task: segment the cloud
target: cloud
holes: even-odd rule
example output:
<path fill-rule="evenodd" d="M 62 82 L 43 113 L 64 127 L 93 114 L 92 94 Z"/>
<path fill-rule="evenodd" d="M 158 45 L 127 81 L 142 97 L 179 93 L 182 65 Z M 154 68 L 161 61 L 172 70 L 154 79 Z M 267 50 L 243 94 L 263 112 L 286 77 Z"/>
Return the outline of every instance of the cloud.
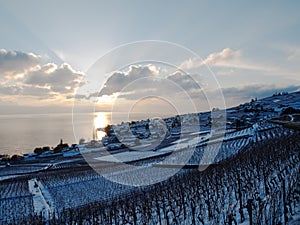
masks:
<path fill-rule="evenodd" d="M 12 77 L 16 75 L 16 74 L 23 73 L 33 68 L 38 65 L 39 65 L 41 58 L 41 57 L 32 53 L 26 53 L 18 51 L 9 51 L 4 49 L 0 49 L 0 77 L 9 76 L 7 77 Z"/>
<path fill-rule="evenodd" d="M 233 50 L 229 48 L 226 48 L 222 50 L 223 51 L 212 53 L 206 57 L 207 58 L 202 61 L 203 60 L 195 59 L 190 59 L 183 62 L 180 67 L 186 69 L 188 69 L 200 67 L 204 65 L 217 66 L 224 66 L 228 67 L 229 66 L 231 67 L 235 65 L 239 62 L 242 55 L 242 54 L 241 50 Z"/>
<path fill-rule="evenodd" d="M 42 64 L 42 58 L 34 53 L 28 53 L 17 51 L 9 51 L 1 48 L 0 53 L 0 93 L 4 96 L 16 96 L 20 97 L 25 96 L 32 96 L 41 99 L 53 98 L 54 97 L 69 99 L 73 94 L 75 89 L 80 85 L 80 81 L 84 75 L 83 73 L 75 70 L 68 64 L 64 62 L 60 67 L 53 63 Z"/>
<path fill-rule="evenodd" d="M 53 94 L 50 89 L 46 88 L 31 86 L 25 86 L 27 85 L 20 86 L 15 85 L 11 85 L 9 86 L 1 86 L 0 89 L 0 94 L 4 95 L 15 96 L 35 96 L 39 98 L 40 99 L 45 99 L 50 98 L 54 96 L 54 92 Z"/>
<path fill-rule="evenodd" d="M 48 100 L 43 102 L 49 103 L 52 102 L 70 102 L 74 97 L 74 90 L 84 84 L 79 82 L 85 75 L 81 72 L 76 70 L 66 63 L 59 65 L 52 63 L 42 63 L 42 58 L 35 54 L 16 51 L 10 51 L 1 49 L 0 52 L 0 93 L 3 99 L 10 100 L 15 103 L 20 102 L 24 99 L 29 102 L 42 103 L 39 99 Z M 148 96 L 169 97 L 187 109 L 189 107 L 184 105 L 189 103 L 186 97 L 187 96 L 195 101 L 196 105 L 207 105 L 204 91 L 201 83 L 195 82 L 202 78 L 200 73 L 199 75 L 188 74 L 181 70 L 168 72 L 164 67 L 160 68 L 153 65 L 131 65 L 127 71 L 116 71 L 108 78 L 103 88 L 100 92 L 91 93 L 94 89 L 85 95 L 81 93 L 75 97 L 78 100 L 99 100 L 103 101 L 103 105 L 107 105 L 114 100 L 116 96 L 122 100 L 122 104 L 126 104 L 130 101 L 139 99 Z M 254 71 L 241 71 L 241 75 L 245 72 L 257 73 L 254 69 L 264 68 L 245 59 L 242 51 L 225 48 L 222 51 L 210 54 L 204 61 L 188 60 L 182 64 L 187 67 L 200 67 L 206 64 L 217 67 L 225 74 L 231 73 L 231 76 L 240 76 L 240 71 L 238 68 L 244 69 L 248 68 Z M 275 92 L 284 91 L 296 91 L 300 87 L 296 85 L 287 86 L 279 85 L 272 85 L 272 82 L 278 83 L 277 80 L 273 80 L 268 79 L 267 85 L 262 84 L 235 86 L 236 82 L 227 82 L 226 87 L 222 89 L 226 100 L 232 105 L 238 104 L 254 97 L 263 97 L 271 95 Z M 213 93 L 216 87 L 203 88 Z M 289 60 L 295 60 L 293 57 Z"/>
<path fill-rule="evenodd" d="M 254 85 L 243 85 L 236 87 L 231 87 L 223 88 L 222 91 L 225 98 L 225 99 L 230 100 L 238 99 L 239 102 L 243 102 L 255 97 L 260 98 L 271 96 L 273 94 L 277 92 L 281 92 L 285 91 L 290 92 L 294 92 L 300 90 L 300 85 L 288 85 L 290 86 L 284 85 L 286 86 L 278 85 L 257 84 L 252 84 Z"/>
<path fill-rule="evenodd" d="M 206 65 L 214 67 L 225 67 L 243 69 L 249 70 L 268 71 L 275 71 L 271 67 L 254 63 L 244 57 L 242 50 L 233 50 L 229 48 L 225 48 L 219 52 L 215 52 L 210 54 L 203 60 L 201 60 L 197 58 L 189 59 L 183 62 L 180 66 L 180 68 L 185 69 L 189 69 L 198 68 Z"/>
<path fill-rule="evenodd" d="M 127 88 L 125 87 L 133 83 L 135 83 L 134 87 L 138 88 L 145 85 L 140 84 L 139 81 L 143 78 L 156 76 L 158 72 L 156 67 L 152 65 L 142 66 L 132 65 L 134 66 L 130 66 L 128 71 L 124 72 L 115 72 L 110 76 L 106 82 L 105 81 L 104 87 L 99 94 L 102 96 L 103 95 L 111 95 L 115 93 L 116 92 L 121 92 L 122 89 Z"/>
<path fill-rule="evenodd" d="M 3 95 L 18 95 L 20 93 L 21 89 L 20 87 L 16 85 L 4 86 L 1 85 L 0 88 L 0 93 Z"/>
<path fill-rule="evenodd" d="M 228 86 L 230 87 L 221 88 L 221 91 L 224 97 L 226 108 L 228 108 L 239 105 L 239 104 L 247 102 L 254 98 L 258 98 L 259 99 L 271 96 L 275 93 L 284 92 L 291 92 L 300 91 L 300 85 L 284 85 L 262 84 L 250 84 L 250 85 Z M 213 104 L 217 105 L 221 101 L 224 99 L 218 99 L 219 95 L 219 89 L 211 89 L 206 92 L 210 97 L 209 101 L 213 100 Z M 203 104 L 203 96 L 191 96 L 198 105 Z M 221 103 L 219 108 L 224 107 L 224 103 Z M 195 99 L 202 99 L 202 101 L 198 101 Z M 211 102 L 208 103 L 211 104 Z"/>
<path fill-rule="evenodd" d="M 297 63 L 299 66 L 300 58 L 300 47 L 299 45 L 283 44 L 279 44 L 281 45 L 276 45 L 272 47 L 277 51 L 278 51 L 286 57 L 286 61 L 292 64 L 295 63 Z"/>
<path fill-rule="evenodd" d="M 135 65 L 130 67 L 127 71 L 119 72 L 121 71 L 115 72 L 106 81 L 103 89 L 98 92 L 89 93 L 90 89 L 86 88 L 86 95 L 81 93 L 75 96 L 76 100 L 97 103 L 97 107 L 103 107 L 104 105 L 108 108 L 111 107 L 115 110 L 126 111 L 131 104 L 135 105 L 141 102 L 148 102 L 144 99 L 152 99 L 163 99 L 176 107 L 181 112 L 195 112 L 199 104 L 199 110 L 203 106 L 205 110 L 208 106 L 206 99 L 200 86 L 193 77 L 193 75 L 187 74 L 179 70 L 175 72 L 173 68 L 172 71 L 165 70 L 165 67 L 160 68 L 153 65 Z M 143 105 L 144 112 L 149 112 L 155 110 L 167 110 L 165 109 L 161 109 L 162 105 L 156 105 L 153 109 L 153 104 Z M 193 103 L 193 98 L 197 99 L 197 101 Z"/>
<path fill-rule="evenodd" d="M 295 50 L 292 54 L 291 52 L 290 56 L 288 56 L 288 61 L 293 62 L 299 62 L 300 56 L 300 49 Z"/>
<path fill-rule="evenodd" d="M 213 65 L 218 66 L 231 66 L 229 67 L 237 66 L 237 65 L 240 61 L 242 54 L 240 50 L 237 50 L 235 51 L 229 48 L 225 48 L 220 52 L 210 54 L 203 62 L 203 64 Z"/>
<path fill-rule="evenodd" d="M 186 74 L 179 71 L 176 71 L 176 72 L 172 74 L 167 77 L 168 79 L 174 82 L 178 85 L 183 89 L 188 92 L 201 89 L 200 85 L 198 82 L 200 81 L 195 81 L 197 80 L 193 78 L 192 75 Z"/>
<path fill-rule="evenodd" d="M 54 92 L 61 93 L 61 94 L 73 92 L 75 88 L 79 86 L 83 73 L 80 72 L 75 70 L 68 64 L 64 63 L 59 68 L 54 64 L 47 64 L 45 65 L 39 70 L 31 72 L 26 76 L 25 83 L 28 84 L 33 85 L 44 86 L 48 87 Z"/>
<path fill-rule="evenodd" d="M 38 96 L 40 99 L 51 98 L 54 96 L 55 96 L 55 94 L 51 92 L 51 90 L 47 88 L 37 87 L 27 86 L 23 86 L 21 90 L 20 94 L 26 96 Z"/>
<path fill-rule="evenodd" d="M 179 105 L 187 111 L 192 112 L 193 108 L 190 103 L 190 99 L 199 111 L 209 110 L 210 105 L 224 107 L 224 103 L 222 98 L 220 98 L 220 90 L 215 87 L 204 87 L 195 80 L 192 75 L 187 74 L 180 70 L 169 74 L 164 71 L 164 77 L 162 78 L 158 68 L 151 66 L 151 70 L 149 65 L 145 66 L 139 66 L 137 65 L 124 72 L 116 72 L 106 81 L 104 89 L 99 92 L 91 94 L 88 98 L 84 95 L 77 96 L 78 98 L 90 100 L 92 99 L 96 102 L 100 103 L 102 107 L 106 102 L 100 99 L 109 99 L 109 102 L 113 103 L 116 109 L 127 108 L 124 105 L 140 101 L 141 99 L 155 97 L 166 99 L 171 99 L 172 104 Z M 277 85 L 270 83 L 269 84 L 235 85 L 231 84 L 221 89 L 228 107 L 237 105 L 243 102 L 248 101 L 252 98 L 260 98 L 269 96 L 276 92 L 285 91 L 291 92 L 296 91 L 300 88 L 300 86 L 294 85 Z M 153 110 L 153 106 L 149 105 L 145 105 L 144 108 L 145 112 Z M 152 71 L 159 71 L 154 76 Z M 206 99 L 208 95 L 210 99 Z"/>
<path fill-rule="evenodd" d="M 169 74 L 165 74 L 166 72 L 164 70 L 164 76 L 162 76 L 158 68 L 153 65 L 135 65 L 130 67 L 128 71 L 122 72 L 117 72 L 113 73 L 111 77 L 109 77 L 105 83 L 104 88 L 98 92 L 93 93 L 86 97 L 88 99 L 95 97 L 100 101 L 103 96 L 111 96 L 113 100 L 113 98 L 117 96 L 121 98 L 129 100 L 133 100 L 141 98 L 145 96 L 175 96 L 182 92 L 186 92 L 188 93 L 200 89 L 199 84 L 193 79 L 191 75 L 186 74 L 181 71 L 177 71 L 173 73 Z M 81 95 L 79 97 L 85 98 L 85 96 Z"/>

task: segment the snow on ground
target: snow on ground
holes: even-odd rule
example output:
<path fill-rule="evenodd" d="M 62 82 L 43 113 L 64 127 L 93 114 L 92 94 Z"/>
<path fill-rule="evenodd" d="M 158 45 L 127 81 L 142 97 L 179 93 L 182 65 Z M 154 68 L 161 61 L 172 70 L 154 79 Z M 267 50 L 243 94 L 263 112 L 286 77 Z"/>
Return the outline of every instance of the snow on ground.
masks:
<path fill-rule="evenodd" d="M 111 162 L 130 162 L 134 161 L 147 159 L 152 157 L 156 157 L 171 153 L 176 150 L 177 151 L 183 149 L 184 149 L 188 146 L 192 146 L 191 147 L 195 145 L 199 142 L 200 138 L 199 136 L 193 136 L 190 138 L 185 138 L 180 141 L 176 141 L 174 144 L 167 147 L 162 148 L 156 151 L 137 151 L 123 152 L 95 158 L 97 160 Z"/>
<path fill-rule="evenodd" d="M 168 154 L 173 152 L 171 150 L 167 150 L 163 149 L 156 152 L 152 151 L 139 151 L 123 152 L 109 155 L 95 158 L 97 160 L 111 162 L 130 162 L 145 159 L 158 156 Z"/>
<path fill-rule="evenodd" d="M 123 152 L 94 158 L 97 160 L 111 162 L 130 162 L 147 159 L 152 157 L 156 157 L 171 153 L 175 151 L 179 151 L 183 150 L 192 149 L 197 146 L 202 145 L 206 145 L 221 144 L 223 140 L 236 139 L 241 138 L 251 134 L 252 133 L 251 129 L 245 129 L 235 134 L 231 134 L 226 136 L 222 136 L 215 139 L 209 139 L 209 135 L 201 136 L 203 137 L 196 136 L 192 134 L 174 142 L 170 146 L 162 148 L 155 152 L 151 151 L 139 151 Z"/>
<path fill-rule="evenodd" d="M 81 155 L 82 154 L 95 152 L 102 151 L 106 151 L 106 147 L 89 148 L 82 146 L 83 147 L 79 147 Z"/>
<path fill-rule="evenodd" d="M 30 193 L 33 195 L 33 202 L 35 213 L 37 213 L 39 215 L 41 212 L 43 216 L 47 219 L 51 218 L 52 212 L 54 212 L 55 207 L 54 206 L 54 202 L 50 194 L 43 184 L 35 178 L 34 179 L 28 180 L 28 184 Z"/>
<path fill-rule="evenodd" d="M 299 225 L 300 223 L 300 203 L 297 203 L 296 207 L 295 208 L 295 214 L 291 217 L 293 218 L 289 218 L 292 220 L 288 221 L 288 223 L 286 224 L 291 225 Z"/>
<path fill-rule="evenodd" d="M 66 157 L 72 157 L 78 155 L 80 155 L 80 152 L 75 150 L 70 150 L 72 151 L 63 152 L 63 156 Z"/>
<path fill-rule="evenodd" d="M 0 181 L 2 181 L 13 178 L 20 176 L 22 175 L 8 175 L 6 176 L 0 176 Z"/>

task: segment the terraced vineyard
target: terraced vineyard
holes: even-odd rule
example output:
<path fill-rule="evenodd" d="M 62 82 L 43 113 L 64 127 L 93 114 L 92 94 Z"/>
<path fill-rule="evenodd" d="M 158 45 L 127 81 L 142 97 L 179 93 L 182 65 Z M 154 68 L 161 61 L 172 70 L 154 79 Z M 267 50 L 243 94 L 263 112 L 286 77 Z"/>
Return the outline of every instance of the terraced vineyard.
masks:
<path fill-rule="evenodd" d="M 78 164 L 78 157 L 74 163 L 70 160 L 58 167 L 51 168 L 36 174 L 30 174 L 0 182 L 1 224 L 40 224 L 44 221 L 55 224 L 174 224 L 240 224 L 245 222 L 255 224 L 272 224 L 287 223 L 296 212 L 296 204 L 299 200 L 299 166 L 300 132 L 264 122 L 260 122 L 251 128 L 228 131 L 212 165 L 202 172 L 198 171 L 198 167 L 181 169 L 176 175 L 162 182 L 149 186 L 133 187 L 111 182 L 91 169 L 88 165 Z M 164 157 L 159 156 L 131 163 L 133 167 L 129 169 L 120 164 L 106 163 L 101 170 L 126 179 L 131 179 L 133 172 L 142 173 L 145 178 L 153 177 L 164 174 L 166 170 L 162 168 L 156 170 L 159 174 L 152 174 L 146 169 L 160 164 Z M 208 139 L 196 144 L 196 150 L 187 164 L 199 166 L 204 153 L 214 152 L 220 141 Z M 37 204 L 32 196 L 36 194 L 29 191 L 28 182 L 36 179 L 42 204 L 50 205 L 54 210 L 46 215 L 41 212 L 46 206 Z M 186 152 L 182 150 L 169 157 L 179 157 Z"/>
<path fill-rule="evenodd" d="M 158 184 L 133 191 L 129 196 L 115 198 L 108 202 L 95 203 L 64 211 L 65 218 L 59 222 L 83 221 L 89 224 L 208 224 L 240 224 L 244 222 L 252 224 L 272 224 L 287 223 L 296 212 L 296 204 L 299 199 L 299 153 L 300 144 L 297 140 L 300 136 L 298 132 L 294 133 L 288 130 L 279 128 L 273 130 L 274 137 L 281 136 L 283 139 L 273 138 L 265 132 L 260 135 L 264 142 L 255 142 L 243 147 L 242 151 L 200 173 L 195 170 L 185 170 L 166 181 Z"/>
<path fill-rule="evenodd" d="M 33 203 L 32 197 L 29 191 L 28 187 L 27 180 L 18 180 L 11 182 L 1 182 L 0 185 L 0 224 L 20 224 L 26 221 L 30 216 L 34 214 Z"/>
<path fill-rule="evenodd" d="M 99 201 L 107 201 L 111 198 L 130 192 L 131 187 L 121 185 L 117 183 L 110 182 L 103 177 L 92 170 L 81 172 L 75 172 L 67 174 L 62 175 L 44 176 L 39 177 L 48 189 L 54 200 L 57 212 L 62 212 L 63 209 L 76 207 Z"/>

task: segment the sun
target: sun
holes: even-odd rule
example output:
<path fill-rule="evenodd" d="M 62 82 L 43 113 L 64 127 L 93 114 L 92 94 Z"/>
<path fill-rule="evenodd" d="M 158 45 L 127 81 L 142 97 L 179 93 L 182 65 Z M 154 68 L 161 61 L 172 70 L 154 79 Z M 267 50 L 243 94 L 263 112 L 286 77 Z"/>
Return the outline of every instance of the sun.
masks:
<path fill-rule="evenodd" d="M 94 124 L 95 129 L 100 128 L 104 128 L 108 125 L 108 121 L 105 113 L 95 113 Z"/>

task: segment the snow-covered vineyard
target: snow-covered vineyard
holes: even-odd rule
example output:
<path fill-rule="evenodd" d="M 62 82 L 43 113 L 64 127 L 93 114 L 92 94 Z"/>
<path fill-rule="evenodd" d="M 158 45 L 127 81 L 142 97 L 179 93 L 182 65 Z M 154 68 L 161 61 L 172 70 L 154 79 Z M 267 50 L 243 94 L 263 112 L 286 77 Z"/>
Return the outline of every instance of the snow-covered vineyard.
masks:
<path fill-rule="evenodd" d="M 125 194 L 116 196 L 109 201 L 103 201 L 63 210 L 63 218 L 58 219 L 58 223 L 71 223 L 76 222 L 90 224 L 235 224 L 278 224 L 287 222 L 296 212 L 296 204 L 299 194 L 296 190 L 299 179 L 299 150 L 300 144 L 296 142 L 299 138 L 299 133 L 294 133 L 284 129 L 280 129 L 275 132 L 285 139 L 272 138 L 272 135 L 261 136 L 265 141 L 245 146 L 240 153 L 201 173 L 195 170 L 184 170 L 177 175 L 164 182 L 144 188 L 136 188 L 128 192 L 124 189 L 117 189 Z M 89 198 L 95 195 L 88 194 Z"/>
<path fill-rule="evenodd" d="M 145 148 L 156 140 L 148 137 L 156 132 L 160 135 L 166 134 L 164 141 L 156 147 L 146 151 L 137 151 L 121 145 L 114 135 L 114 131 L 106 130 L 113 135 L 107 135 L 104 139 L 103 144 L 90 142 L 79 146 L 80 151 L 73 149 L 55 154 L 50 152 L 32 157 L 11 165 L 0 165 L 0 224 L 26 224 L 30 225 L 51 224 L 111 224 L 130 225 L 151 224 L 155 225 L 208 224 L 242 224 L 291 225 L 300 223 L 300 136 L 299 125 L 300 91 L 289 94 L 280 94 L 261 100 L 255 100 L 227 110 L 226 132 L 222 133 L 219 129 L 210 129 L 214 123 L 220 124 L 219 117 L 211 118 L 210 113 L 189 114 L 165 119 L 167 130 L 160 128 L 161 121 L 145 121 L 132 123 L 129 128 L 122 124 L 117 129 L 125 134 L 131 129 L 140 140 Z M 277 121 L 289 122 L 288 127 L 280 125 L 271 120 L 280 115 Z M 145 185 L 149 180 L 152 185 L 144 186 L 136 185 L 136 177 Z M 132 138 L 125 135 L 122 139 L 132 144 Z M 127 186 L 110 180 L 126 180 Z M 180 124 L 184 120 L 188 125 L 182 131 Z M 195 125 L 195 115 L 199 117 L 200 127 Z M 176 171 L 174 176 L 168 176 L 170 170 Z M 158 178 L 167 177 L 163 181 Z M 182 160 L 188 155 L 187 161 Z"/>
<path fill-rule="evenodd" d="M 183 169 L 174 176 L 167 180 L 154 185 L 143 187 L 135 187 L 123 185 L 109 181 L 90 168 L 84 166 L 80 169 L 62 170 L 57 169 L 3 181 L 0 183 L 1 203 L 0 224 L 41 224 L 47 221 L 48 224 L 281 224 L 287 224 L 289 220 L 298 215 L 296 205 L 299 201 L 299 163 L 300 135 L 298 131 L 291 130 L 267 123 L 263 123 L 258 126 L 256 134 L 251 136 L 251 128 L 228 133 L 215 160 L 215 164 L 202 172 L 195 169 Z M 199 144 L 189 164 L 193 165 L 198 164 L 206 145 Z M 160 163 L 163 157 L 145 159 L 134 163 L 147 167 Z M 122 163 L 114 165 L 114 171 L 118 171 L 115 176 L 129 176 L 134 171 L 124 170 Z M 209 151 L 215 146 L 211 143 L 205 151 Z M 176 154 L 184 154 L 183 150 Z M 161 168 L 162 174 L 165 169 Z"/>

